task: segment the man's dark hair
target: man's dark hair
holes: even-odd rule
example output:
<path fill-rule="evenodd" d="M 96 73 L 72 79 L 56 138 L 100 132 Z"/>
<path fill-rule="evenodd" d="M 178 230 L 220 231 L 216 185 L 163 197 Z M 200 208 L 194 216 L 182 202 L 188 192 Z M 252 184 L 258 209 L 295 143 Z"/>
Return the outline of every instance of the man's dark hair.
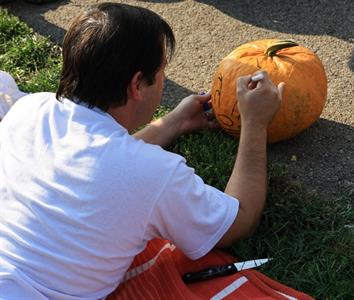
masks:
<path fill-rule="evenodd" d="M 145 8 L 115 3 L 103 3 L 78 16 L 73 22 L 65 36 L 63 44 L 63 67 L 61 73 L 59 86 L 56 96 L 59 101 L 63 96 L 74 101 L 81 101 L 87 103 L 89 107 L 98 107 L 106 112 L 109 108 L 125 105 L 127 100 L 127 86 L 136 72 L 141 71 L 144 79 L 150 86 L 154 83 L 156 75 L 165 59 L 165 55 L 172 57 L 175 45 L 175 39 L 171 27 L 157 14 Z"/>

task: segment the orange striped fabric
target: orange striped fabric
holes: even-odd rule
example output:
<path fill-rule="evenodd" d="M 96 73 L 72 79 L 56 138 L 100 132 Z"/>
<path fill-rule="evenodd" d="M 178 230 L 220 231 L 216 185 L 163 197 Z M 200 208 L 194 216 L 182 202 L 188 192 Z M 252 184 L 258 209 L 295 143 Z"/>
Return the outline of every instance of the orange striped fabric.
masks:
<path fill-rule="evenodd" d="M 199 282 L 190 284 L 186 284 L 182 281 L 181 277 L 184 273 L 189 272 L 198 271 L 210 266 L 223 264 L 234 262 L 235 258 L 222 251 L 215 250 L 203 257 L 194 261 L 187 258 L 184 254 L 168 241 L 158 239 L 149 242 L 147 248 L 140 254 L 135 259 L 118 289 L 108 296 L 107 300 L 129 300 L 133 299 L 160 300 L 199 300 L 210 299 L 215 300 L 226 299 L 257 299 L 268 300 L 272 299 L 287 300 L 308 300 L 313 298 L 303 293 L 299 292 L 276 281 L 253 269 L 244 270 L 232 275 Z"/>

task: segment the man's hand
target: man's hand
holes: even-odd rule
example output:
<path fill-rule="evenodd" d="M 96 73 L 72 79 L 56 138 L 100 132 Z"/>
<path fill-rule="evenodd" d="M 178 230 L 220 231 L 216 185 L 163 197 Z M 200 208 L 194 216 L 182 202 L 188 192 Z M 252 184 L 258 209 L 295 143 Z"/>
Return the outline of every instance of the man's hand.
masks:
<path fill-rule="evenodd" d="M 259 71 L 253 75 L 261 74 L 264 78 L 254 83 L 251 79 L 251 76 L 244 76 L 239 78 L 237 84 L 237 89 L 238 107 L 241 117 L 241 126 L 251 125 L 253 127 L 267 128 L 269 124 L 280 107 L 281 103 L 281 96 L 283 92 L 285 84 L 281 82 L 277 87 L 270 81 L 267 73 L 263 71 Z"/>
<path fill-rule="evenodd" d="M 148 143 L 160 145 L 162 147 L 168 146 L 173 140 L 183 134 L 189 133 L 197 130 L 209 128 L 219 128 L 219 125 L 216 121 L 212 112 L 204 112 L 203 106 L 210 101 L 210 94 L 208 93 L 204 95 L 192 95 L 185 98 L 169 113 L 163 117 L 152 122 L 143 129 L 133 135 L 137 138 L 141 139 Z"/>
<path fill-rule="evenodd" d="M 219 128 L 219 124 L 216 121 L 214 116 L 212 112 L 204 112 L 203 108 L 205 104 L 211 106 L 210 99 L 210 93 L 202 95 L 191 95 L 183 99 L 177 106 L 174 110 L 170 112 L 170 117 L 172 117 L 179 126 L 179 135 L 189 133 L 198 130 L 209 128 Z"/>

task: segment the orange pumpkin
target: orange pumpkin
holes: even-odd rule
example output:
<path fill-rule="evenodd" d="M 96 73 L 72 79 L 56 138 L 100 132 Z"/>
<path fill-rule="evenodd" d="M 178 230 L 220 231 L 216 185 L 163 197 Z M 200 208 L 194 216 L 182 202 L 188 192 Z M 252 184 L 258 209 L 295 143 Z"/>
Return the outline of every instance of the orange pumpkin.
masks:
<path fill-rule="evenodd" d="M 215 116 L 225 131 L 238 138 L 241 128 L 240 116 L 237 105 L 236 88 L 236 81 L 239 76 L 249 75 L 258 70 L 263 70 L 267 71 L 272 82 L 276 85 L 282 81 L 286 83 L 285 90 L 281 107 L 268 127 L 268 144 L 288 139 L 295 136 L 314 123 L 322 113 L 327 95 L 327 80 L 324 68 L 318 56 L 308 49 L 288 40 L 267 39 L 247 43 L 237 48 L 221 61 L 214 75 L 212 86 L 212 103 Z"/>

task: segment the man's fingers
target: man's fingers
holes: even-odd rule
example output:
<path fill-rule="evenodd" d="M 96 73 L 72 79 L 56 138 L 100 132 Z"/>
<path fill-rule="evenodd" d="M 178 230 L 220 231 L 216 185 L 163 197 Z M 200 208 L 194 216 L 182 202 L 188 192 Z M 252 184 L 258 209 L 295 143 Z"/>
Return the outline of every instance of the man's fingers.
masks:
<path fill-rule="evenodd" d="M 204 113 L 210 110 L 211 108 L 211 92 L 209 91 L 207 92 L 202 92 L 197 95 L 199 103 L 202 105 Z"/>
<path fill-rule="evenodd" d="M 237 92 L 240 93 L 245 92 L 243 91 L 248 90 L 248 84 L 249 84 L 251 79 L 251 75 L 246 75 L 248 76 L 240 76 L 237 80 Z"/>
<path fill-rule="evenodd" d="M 252 75 L 251 80 L 251 81 L 256 83 L 265 79 L 268 79 L 268 73 L 266 71 L 262 70 L 258 71 L 257 71 Z"/>
<path fill-rule="evenodd" d="M 211 92 L 209 91 L 207 92 L 201 92 L 200 94 L 196 95 L 198 99 L 201 104 L 205 103 L 209 101 L 211 97 Z"/>
<path fill-rule="evenodd" d="M 212 110 L 207 111 L 205 112 L 205 116 L 208 121 L 213 120 L 215 119 L 215 115 Z"/>
<path fill-rule="evenodd" d="M 211 91 L 203 92 L 205 91 L 201 92 L 196 96 L 198 96 L 202 99 L 208 98 L 209 97 L 210 99 L 211 95 Z"/>
<path fill-rule="evenodd" d="M 216 121 L 218 120 L 210 120 L 212 121 L 208 121 L 208 128 L 211 129 L 220 129 L 221 127 L 221 125 Z"/>
<path fill-rule="evenodd" d="M 257 71 L 252 75 L 251 80 L 249 86 L 250 89 L 260 88 L 270 80 L 267 72 L 263 70 L 258 70 L 260 71 Z"/>
<path fill-rule="evenodd" d="M 248 90 L 256 88 L 258 84 L 258 82 L 262 83 L 263 80 L 268 80 L 268 74 L 267 72 L 263 70 L 259 70 L 252 74 L 253 75 L 243 76 L 239 77 L 237 83 L 237 91 L 242 93 Z"/>
<path fill-rule="evenodd" d="M 268 74 L 267 72 L 263 70 L 258 70 L 260 71 L 256 71 L 254 74 L 253 73 L 251 78 L 253 81 L 257 81 L 262 80 L 268 78 Z"/>
<path fill-rule="evenodd" d="M 211 104 L 210 106 L 211 102 L 206 102 L 202 103 L 201 101 L 201 103 L 203 107 L 203 111 L 207 113 L 207 112 L 211 110 Z"/>
<path fill-rule="evenodd" d="M 286 83 L 282 82 L 277 85 L 279 86 L 277 86 L 280 97 L 280 99 L 283 99 L 284 92 L 285 88 L 285 84 Z"/>

